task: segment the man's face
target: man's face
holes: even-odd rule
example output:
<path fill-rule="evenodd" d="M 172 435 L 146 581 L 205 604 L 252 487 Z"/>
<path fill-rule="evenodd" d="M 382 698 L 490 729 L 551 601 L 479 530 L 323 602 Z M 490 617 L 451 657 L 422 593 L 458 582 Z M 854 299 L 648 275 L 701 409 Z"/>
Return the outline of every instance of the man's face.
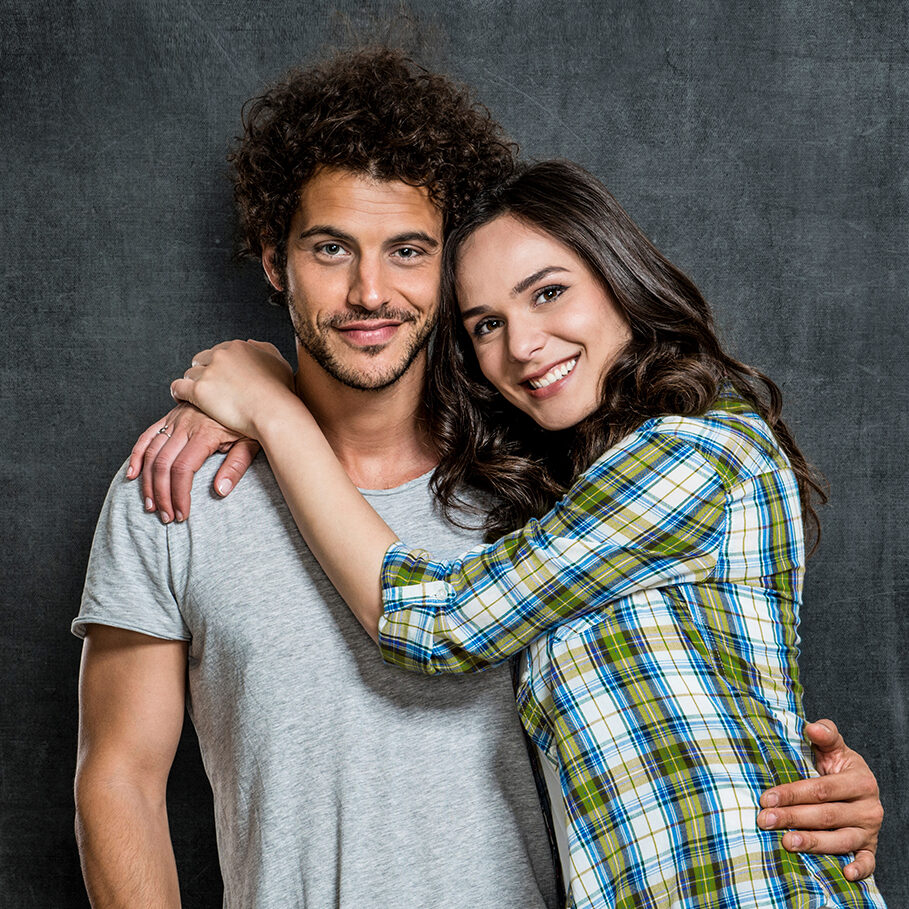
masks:
<path fill-rule="evenodd" d="M 273 249 L 267 249 L 263 261 L 270 281 L 276 288 L 286 290 L 300 358 L 307 356 L 340 382 L 357 389 L 378 390 L 398 381 L 426 345 L 437 312 L 443 218 L 425 190 L 399 181 L 383 181 L 342 169 L 327 168 L 317 172 L 303 187 L 300 205 L 292 220 L 288 238 L 286 275 L 279 274 L 273 266 Z"/>

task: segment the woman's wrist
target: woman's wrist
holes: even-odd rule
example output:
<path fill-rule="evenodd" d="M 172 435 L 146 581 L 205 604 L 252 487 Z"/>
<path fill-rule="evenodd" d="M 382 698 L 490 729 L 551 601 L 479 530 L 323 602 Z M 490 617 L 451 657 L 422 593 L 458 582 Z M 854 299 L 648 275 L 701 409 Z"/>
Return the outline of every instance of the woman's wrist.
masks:
<path fill-rule="evenodd" d="M 291 389 L 286 389 L 283 393 L 275 395 L 262 403 L 253 416 L 251 429 L 253 436 L 267 451 L 271 440 L 290 431 L 305 432 L 311 429 L 319 429 L 314 419 L 299 397 Z"/>

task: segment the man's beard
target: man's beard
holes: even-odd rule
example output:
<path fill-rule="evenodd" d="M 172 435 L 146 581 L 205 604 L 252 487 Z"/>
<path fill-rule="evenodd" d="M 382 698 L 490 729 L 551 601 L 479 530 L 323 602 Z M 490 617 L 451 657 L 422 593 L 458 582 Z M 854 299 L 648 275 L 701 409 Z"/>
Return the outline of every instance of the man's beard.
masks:
<path fill-rule="evenodd" d="M 385 304 L 377 310 L 337 315 L 318 320 L 315 325 L 301 317 L 294 305 L 293 299 L 288 295 L 289 311 L 295 334 L 302 347 L 324 371 L 346 386 L 354 389 L 377 391 L 392 385 L 404 375 L 419 354 L 427 344 L 435 324 L 435 317 L 427 318 L 424 324 L 411 338 L 399 361 L 389 366 L 386 371 L 378 374 L 371 374 L 343 364 L 330 348 L 327 340 L 328 332 L 348 323 L 391 320 L 403 323 L 416 322 L 416 317 L 410 312 L 397 310 Z M 358 348 L 368 356 L 376 356 L 384 350 L 384 344 Z"/>

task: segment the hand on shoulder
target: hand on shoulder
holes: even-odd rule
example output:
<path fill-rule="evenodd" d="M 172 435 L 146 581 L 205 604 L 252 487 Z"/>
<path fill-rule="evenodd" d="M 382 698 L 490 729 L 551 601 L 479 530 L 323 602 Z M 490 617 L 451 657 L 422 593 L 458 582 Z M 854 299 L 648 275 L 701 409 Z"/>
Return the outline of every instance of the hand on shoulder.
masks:
<path fill-rule="evenodd" d="M 259 450 L 259 444 L 220 424 L 190 404 L 179 403 L 161 420 L 157 420 L 142 433 L 131 451 L 127 469 L 127 479 L 135 479 L 141 475 L 142 496 L 147 512 L 157 511 L 163 523 L 185 520 L 190 514 L 192 485 L 195 474 L 210 456 L 218 452 L 228 452 L 228 456 L 217 471 L 213 483 L 215 491 L 224 497 L 236 486 L 251 464 Z"/>

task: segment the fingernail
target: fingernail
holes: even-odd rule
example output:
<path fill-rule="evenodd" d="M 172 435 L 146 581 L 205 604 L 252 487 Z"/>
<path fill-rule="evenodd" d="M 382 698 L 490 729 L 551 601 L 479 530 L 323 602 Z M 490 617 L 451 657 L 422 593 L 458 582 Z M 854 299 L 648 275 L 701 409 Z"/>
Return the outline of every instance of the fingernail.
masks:
<path fill-rule="evenodd" d="M 796 849 L 802 846 L 803 842 L 803 838 L 798 834 L 792 834 L 789 839 L 789 844 L 791 848 Z"/>
<path fill-rule="evenodd" d="M 232 482 L 228 479 L 222 479 L 218 485 L 217 490 L 220 495 L 226 495 L 232 488 Z"/>
<path fill-rule="evenodd" d="M 182 513 L 178 510 L 176 510 L 175 513 L 175 517 L 177 522 L 181 522 L 184 521 L 184 517 Z"/>
<path fill-rule="evenodd" d="M 134 466 L 128 465 L 126 472 L 126 477 L 131 480 L 135 474 Z"/>
<path fill-rule="evenodd" d="M 145 509 L 150 512 L 155 510 L 154 503 L 151 498 L 145 498 Z"/>
<path fill-rule="evenodd" d="M 171 518 L 169 514 L 165 512 L 160 512 L 160 519 L 162 523 L 166 524 L 170 522 Z"/>
<path fill-rule="evenodd" d="M 779 801 L 779 794 L 771 791 L 770 793 L 766 793 L 762 796 L 760 801 L 763 806 L 769 808 L 778 806 Z"/>
<path fill-rule="evenodd" d="M 759 816 L 759 825 L 763 828 L 767 829 L 772 828 L 776 825 L 778 818 L 774 812 L 762 812 Z"/>

